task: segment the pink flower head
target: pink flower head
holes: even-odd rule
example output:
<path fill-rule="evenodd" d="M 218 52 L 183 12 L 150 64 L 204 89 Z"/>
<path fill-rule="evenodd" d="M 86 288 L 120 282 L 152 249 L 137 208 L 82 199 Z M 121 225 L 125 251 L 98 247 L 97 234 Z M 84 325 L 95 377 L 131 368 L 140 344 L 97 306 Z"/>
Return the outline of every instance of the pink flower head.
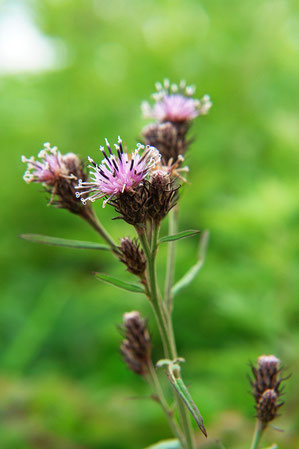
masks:
<path fill-rule="evenodd" d="M 136 149 L 131 155 L 123 151 L 122 142 L 119 136 L 118 143 L 114 145 L 117 151 L 117 156 L 113 154 L 109 143 L 106 138 L 106 145 L 109 151 L 109 157 L 105 152 L 103 147 L 99 147 L 104 156 L 103 161 L 98 166 L 90 157 L 89 160 L 91 164 L 89 167 L 95 171 L 90 171 L 91 177 L 91 182 L 85 182 L 81 180 L 76 188 L 83 191 L 75 194 L 78 198 L 87 194 L 91 196 L 80 198 L 84 205 L 88 200 L 92 202 L 103 197 L 108 197 L 104 202 L 103 207 L 113 197 L 117 196 L 123 192 L 132 190 L 145 179 L 148 173 L 160 160 L 161 156 L 157 149 L 154 147 L 138 144 Z M 143 149 L 144 151 L 140 154 Z"/>
<path fill-rule="evenodd" d="M 157 92 L 152 95 L 155 101 L 154 105 L 152 106 L 147 102 L 142 102 L 142 111 L 145 118 L 155 119 L 162 122 L 168 121 L 173 122 L 184 122 L 192 120 L 198 116 L 207 114 L 212 104 L 208 95 L 206 95 L 200 100 L 192 98 L 192 97 L 196 89 L 192 86 L 186 86 L 186 83 L 182 80 L 179 86 L 175 84 L 170 85 L 169 81 L 165 80 L 163 85 L 157 82 L 156 86 Z"/>
<path fill-rule="evenodd" d="M 22 156 L 22 162 L 27 163 L 27 169 L 23 177 L 26 183 L 35 182 L 43 183 L 50 185 L 54 185 L 60 176 L 64 173 L 65 169 L 63 162 L 63 157 L 56 147 L 51 148 L 49 143 L 45 143 L 44 148 L 39 152 L 38 157 L 41 160 L 36 160 L 33 156 L 28 159 L 24 156 Z"/>

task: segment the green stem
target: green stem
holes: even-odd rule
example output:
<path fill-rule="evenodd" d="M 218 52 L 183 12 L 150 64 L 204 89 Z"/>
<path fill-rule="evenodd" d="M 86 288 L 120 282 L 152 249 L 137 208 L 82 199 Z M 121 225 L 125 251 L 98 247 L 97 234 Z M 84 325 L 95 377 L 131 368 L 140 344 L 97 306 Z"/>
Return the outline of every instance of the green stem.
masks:
<path fill-rule="evenodd" d="M 96 231 L 107 243 L 110 247 L 113 253 L 117 255 L 118 253 L 119 255 L 119 250 L 116 244 L 110 235 L 103 226 L 100 222 L 92 209 L 88 207 L 85 207 L 84 213 L 81 214 L 82 218 L 92 226 Z"/>
<path fill-rule="evenodd" d="M 251 447 L 250 449 L 258 449 L 260 440 L 264 431 L 265 427 L 261 422 L 260 420 L 257 420 L 255 429 L 252 442 Z"/>
<path fill-rule="evenodd" d="M 171 312 L 173 307 L 173 299 L 171 291 L 173 284 L 174 280 L 175 264 L 175 259 L 176 241 L 168 243 L 168 250 L 167 263 L 165 285 L 165 290 L 164 297 L 167 309 Z M 169 212 L 169 217 L 168 234 L 172 235 L 176 233 L 178 228 L 178 207 L 177 205 Z"/>
<path fill-rule="evenodd" d="M 174 435 L 179 439 L 183 447 L 184 443 L 184 439 L 181 431 L 173 415 L 173 412 L 167 403 L 161 386 L 157 375 L 153 366 L 151 360 L 148 365 L 149 373 L 149 380 L 154 390 L 160 404 L 167 418 L 170 427 Z"/>
<path fill-rule="evenodd" d="M 144 231 L 137 228 L 138 234 L 147 259 L 148 269 L 148 277 L 150 297 L 149 297 L 156 317 L 160 333 L 166 358 L 176 359 L 177 357 L 174 335 L 172 330 L 171 319 L 163 307 L 164 305 L 159 295 L 157 286 L 155 262 L 159 230 L 159 225 L 154 225 L 152 240 L 152 248 L 150 248 Z M 188 412 L 181 398 L 177 395 L 175 395 L 180 421 L 186 441 L 184 447 L 187 449 L 193 449 L 194 445 L 192 433 Z"/>

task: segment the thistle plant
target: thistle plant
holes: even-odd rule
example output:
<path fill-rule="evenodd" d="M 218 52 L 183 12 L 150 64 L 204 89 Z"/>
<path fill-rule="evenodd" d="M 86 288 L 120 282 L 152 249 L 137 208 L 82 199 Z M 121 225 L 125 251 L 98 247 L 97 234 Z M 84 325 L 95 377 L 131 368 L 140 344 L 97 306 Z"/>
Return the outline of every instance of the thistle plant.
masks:
<path fill-rule="evenodd" d="M 29 234 L 21 236 L 32 241 L 59 246 L 96 249 L 110 251 L 136 280 L 129 283 L 102 273 L 95 273 L 98 279 L 119 288 L 144 295 L 151 305 L 161 338 L 162 358 L 156 362 L 152 358 L 152 344 L 147 322 L 137 310 L 124 314 L 121 330 L 123 337 L 120 350 L 127 367 L 150 384 L 152 398 L 160 405 L 165 414 L 174 437 L 173 447 L 184 449 L 195 449 L 195 441 L 191 418 L 193 418 L 202 434 L 207 438 L 207 432 L 200 412 L 183 380 L 182 371 L 183 358 L 177 353 L 172 314 L 175 295 L 192 281 L 203 265 L 208 239 L 208 231 L 201 232 L 199 242 L 198 262 L 174 285 L 176 242 L 181 239 L 199 235 L 199 230 L 178 230 L 180 188 L 185 183 L 188 169 L 184 164 L 184 155 L 192 143 L 187 134 L 195 118 L 207 114 L 211 106 L 210 98 L 206 94 L 200 101 L 194 98 L 195 89 L 182 82 L 178 85 L 169 83 L 166 79 L 165 84 L 157 83 L 152 105 L 146 102 L 142 104 L 143 117 L 155 120 L 141 130 L 142 143 L 138 143 L 135 149 L 128 150 L 120 137 L 112 147 L 106 138 L 105 146 L 100 147 L 101 159 L 95 161 L 89 157 L 89 174 L 84 168 L 84 162 L 73 153 L 62 154 L 56 147 L 45 144 L 37 159 L 22 157 L 22 161 L 28 165 L 23 179 L 28 183 L 41 183 L 49 195 L 49 203 L 55 207 L 66 209 L 80 217 L 96 231 L 104 242 L 98 243 L 77 241 L 38 235 Z M 270 421 L 275 418 L 281 403 L 277 401 L 281 393 L 278 366 L 279 361 L 273 356 L 259 358 L 258 368 L 252 367 L 254 378 L 252 382 L 256 404 L 258 426 L 252 449 L 257 449 L 260 437 Z M 97 208 L 102 215 L 106 206 L 114 208 L 117 214 L 115 218 L 123 220 L 135 229 L 135 237 L 122 236 L 116 243 L 96 215 L 93 205 L 102 203 L 103 208 Z M 168 254 L 166 263 L 164 292 L 157 283 L 156 258 L 160 245 L 168 244 Z M 167 379 L 173 392 L 174 406 L 170 404 L 161 382 L 163 376 Z M 160 236 L 161 222 L 168 217 L 168 235 Z"/>

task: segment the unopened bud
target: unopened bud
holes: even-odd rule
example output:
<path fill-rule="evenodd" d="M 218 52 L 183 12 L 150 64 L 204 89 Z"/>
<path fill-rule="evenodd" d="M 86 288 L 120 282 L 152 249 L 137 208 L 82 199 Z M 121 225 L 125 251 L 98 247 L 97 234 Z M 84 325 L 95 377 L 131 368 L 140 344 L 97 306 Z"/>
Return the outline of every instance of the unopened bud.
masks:
<path fill-rule="evenodd" d="M 162 170 L 158 170 L 152 173 L 149 185 L 149 191 L 148 212 L 149 216 L 156 222 L 160 222 L 168 213 L 176 203 L 177 197 L 178 187 L 174 187 L 174 182 L 171 177 L 166 171 Z"/>
<path fill-rule="evenodd" d="M 257 416 L 260 421 L 265 424 L 273 420 L 277 415 L 278 408 L 282 405 L 282 403 L 278 404 L 278 394 L 272 389 L 268 389 L 263 392 L 256 406 Z"/>
<path fill-rule="evenodd" d="M 140 249 L 139 245 L 136 239 L 132 240 L 128 237 L 126 237 L 121 240 L 121 244 L 119 248 L 120 250 L 120 260 L 127 266 L 127 270 L 133 274 L 140 276 L 145 272 L 146 266 L 146 259 L 144 253 L 142 249 Z"/>
<path fill-rule="evenodd" d="M 146 144 L 153 146 L 157 148 L 161 154 L 164 161 L 167 164 L 169 160 L 177 161 L 179 155 L 185 153 L 191 141 L 186 140 L 186 134 L 189 128 L 189 124 L 180 125 L 176 125 L 170 122 L 161 123 L 157 122 L 149 125 L 145 127 L 142 131 L 143 136 Z"/>
<path fill-rule="evenodd" d="M 257 367 L 251 366 L 252 372 L 254 377 L 250 381 L 253 391 L 253 395 L 256 403 L 255 407 L 257 412 L 257 417 L 261 422 L 265 426 L 277 416 L 278 408 L 282 406 L 283 402 L 278 402 L 282 392 L 281 389 L 281 382 L 286 379 L 282 379 L 279 375 L 281 371 L 279 367 L 281 361 L 273 355 L 263 355 L 258 358 Z"/>
<path fill-rule="evenodd" d="M 126 363 L 129 369 L 139 375 L 146 375 L 148 371 L 148 367 L 151 356 L 151 339 L 145 321 L 136 310 L 125 314 L 124 313 L 123 322 L 124 339 L 121 345 L 121 352 Z"/>

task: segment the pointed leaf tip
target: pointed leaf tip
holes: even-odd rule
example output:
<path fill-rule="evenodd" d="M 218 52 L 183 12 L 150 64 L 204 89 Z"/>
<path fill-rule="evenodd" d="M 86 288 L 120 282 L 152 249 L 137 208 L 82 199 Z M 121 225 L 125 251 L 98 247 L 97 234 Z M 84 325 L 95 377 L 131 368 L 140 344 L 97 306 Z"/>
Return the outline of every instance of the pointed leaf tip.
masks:
<path fill-rule="evenodd" d="M 182 378 L 175 378 L 171 373 L 165 372 L 172 386 L 184 402 L 188 409 L 191 414 L 195 420 L 199 428 L 207 439 L 207 432 L 204 425 L 202 416 L 201 415 L 188 390 L 183 381 Z"/>

